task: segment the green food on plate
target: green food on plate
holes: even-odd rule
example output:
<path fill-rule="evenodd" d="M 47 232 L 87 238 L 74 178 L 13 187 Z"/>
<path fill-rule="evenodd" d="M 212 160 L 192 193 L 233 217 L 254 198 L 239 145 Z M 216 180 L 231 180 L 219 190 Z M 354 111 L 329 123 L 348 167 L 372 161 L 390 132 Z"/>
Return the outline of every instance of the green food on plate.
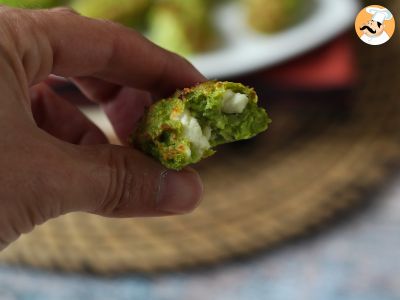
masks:
<path fill-rule="evenodd" d="M 162 47 L 174 52 L 184 55 L 189 55 L 194 53 L 207 51 L 216 45 L 217 38 L 217 31 L 212 22 L 212 5 L 210 1 L 198 0 L 159 0 L 155 2 L 149 14 L 148 25 L 148 35 L 151 40 Z"/>
<path fill-rule="evenodd" d="M 311 9 L 311 7 L 314 1 L 312 0 L 241 0 L 247 12 L 247 18 L 250 26 L 259 31 L 267 33 L 271 33 L 283 30 L 304 18 Z"/>
<path fill-rule="evenodd" d="M 70 6 L 82 15 L 93 18 L 111 20 L 132 27 L 141 27 L 144 23 L 147 15 L 146 15 L 153 1 L 154 0 L 83 0 L 73 0 Z"/>

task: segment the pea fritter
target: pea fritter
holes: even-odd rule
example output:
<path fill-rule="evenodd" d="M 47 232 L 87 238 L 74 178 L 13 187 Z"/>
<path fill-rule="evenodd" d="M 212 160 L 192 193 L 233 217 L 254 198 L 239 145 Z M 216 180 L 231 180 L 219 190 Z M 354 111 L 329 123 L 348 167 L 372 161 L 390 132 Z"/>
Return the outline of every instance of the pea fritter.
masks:
<path fill-rule="evenodd" d="M 213 5 L 212 1 L 198 0 L 157 0 L 154 4 L 150 11 L 148 21 L 148 35 L 151 40 L 162 47 L 182 55 L 190 55 L 194 53 L 207 51 L 214 47 L 217 43 L 218 37 L 217 31 L 212 21 L 212 11 Z"/>
<path fill-rule="evenodd" d="M 251 138 L 266 130 L 271 121 L 264 109 L 258 106 L 258 96 L 254 90 L 239 83 L 210 81 L 175 93 L 172 97 L 159 101 L 150 107 L 132 137 L 132 143 L 146 153 L 157 159 L 167 168 L 179 170 L 188 165 L 193 164 L 216 153 L 214 149 L 218 145 Z"/>
<path fill-rule="evenodd" d="M 248 23 L 256 30 L 267 33 L 271 33 L 286 29 L 303 18 L 311 9 L 314 0 L 278 0 L 280 1 L 272 0 L 241 0 L 243 3 L 247 11 L 248 19 Z"/>

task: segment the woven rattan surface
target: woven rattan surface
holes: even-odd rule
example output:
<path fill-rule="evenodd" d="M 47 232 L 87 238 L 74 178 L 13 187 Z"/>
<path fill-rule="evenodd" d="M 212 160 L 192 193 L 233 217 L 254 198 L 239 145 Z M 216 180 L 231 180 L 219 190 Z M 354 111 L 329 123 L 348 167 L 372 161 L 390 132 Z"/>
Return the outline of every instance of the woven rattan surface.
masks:
<path fill-rule="evenodd" d="M 387 45 L 380 47 L 359 45 L 357 51 L 360 58 L 361 81 L 350 97 L 353 104 L 347 117 L 311 114 L 306 118 L 287 113 L 286 108 L 273 108 L 271 112 L 274 123 L 269 132 L 250 142 L 223 147 L 218 154 L 197 166 L 205 182 L 205 198 L 200 208 L 194 213 L 187 216 L 158 219 L 139 219 L 113 220 L 85 214 L 71 214 L 51 221 L 37 228 L 33 233 L 24 236 L 0 254 L 0 261 L 10 264 L 21 264 L 44 268 L 55 268 L 70 271 L 92 271 L 100 273 L 115 273 L 131 271 L 153 272 L 214 263 L 238 256 L 248 255 L 258 250 L 267 249 L 324 223 L 337 213 L 365 200 L 367 192 L 387 178 L 391 170 L 400 160 L 400 54 L 398 35 Z M 304 122 L 314 126 L 304 126 Z"/>

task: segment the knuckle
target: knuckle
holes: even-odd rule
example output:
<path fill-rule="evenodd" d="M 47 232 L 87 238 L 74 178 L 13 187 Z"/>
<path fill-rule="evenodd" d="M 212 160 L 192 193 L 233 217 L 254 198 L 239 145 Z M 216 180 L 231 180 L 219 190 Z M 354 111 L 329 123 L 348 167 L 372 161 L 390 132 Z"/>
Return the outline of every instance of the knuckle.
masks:
<path fill-rule="evenodd" d="M 40 80 L 44 79 L 52 69 L 54 56 L 54 52 L 47 37 L 48 29 L 53 27 L 54 18 L 50 16 L 48 10 L 29 10 L 10 8 L 0 8 L 0 36 L 3 36 L 0 40 L 0 55 L 4 56 L 11 66 L 18 77 L 26 77 L 30 83 L 35 79 Z"/>
<path fill-rule="evenodd" d="M 114 67 L 116 58 L 120 57 L 120 54 L 125 52 L 128 44 L 129 46 L 129 41 L 124 38 L 124 33 L 127 29 L 132 34 L 138 34 L 133 29 L 128 29 L 122 25 L 111 20 L 105 19 L 93 19 L 94 24 L 109 37 L 108 42 L 102 49 L 103 53 L 102 55 L 104 58 L 103 63 L 100 64 L 94 74 L 99 74 L 101 75 L 103 71 Z"/>
<path fill-rule="evenodd" d="M 105 47 L 104 52 L 104 57 L 105 57 L 103 65 L 99 65 L 98 72 L 101 74 L 102 70 L 106 70 L 111 67 L 114 63 L 116 57 L 118 57 L 118 53 L 120 52 L 121 40 L 120 40 L 118 35 L 114 35 L 110 40 L 108 44 L 108 47 Z M 110 20 L 96 20 L 100 26 L 106 29 L 111 30 L 118 27 L 119 25 Z"/>
<path fill-rule="evenodd" d="M 151 197 L 151 189 L 147 181 L 145 176 L 140 176 L 137 172 L 133 172 L 135 167 L 132 162 L 132 152 L 128 150 L 123 149 L 107 148 L 109 179 L 104 198 L 96 212 L 104 215 L 111 216 L 131 216 L 135 215 L 137 209 L 141 207 L 146 201 L 146 206 L 152 206 Z"/>
<path fill-rule="evenodd" d="M 17 34 L 22 31 L 30 28 L 33 12 L 21 9 L 4 6 L 0 6 L 0 21 L 3 29 L 5 28 L 12 32 L 12 33 Z"/>
<path fill-rule="evenodd" d="M 26 52 L 32 48 L 33 40 L 35 38 L 37 27 L 35 23 L 35 15 L 41 13 L 26 10 L 2 6 L 0 9 L 0 32 L 2 37 L 0 41 L 1 51 L 2 49 L 2 55 L 6 55 L 10 60 L 15 61 L 17 56 L 21 58 L 26 54 Z"/>

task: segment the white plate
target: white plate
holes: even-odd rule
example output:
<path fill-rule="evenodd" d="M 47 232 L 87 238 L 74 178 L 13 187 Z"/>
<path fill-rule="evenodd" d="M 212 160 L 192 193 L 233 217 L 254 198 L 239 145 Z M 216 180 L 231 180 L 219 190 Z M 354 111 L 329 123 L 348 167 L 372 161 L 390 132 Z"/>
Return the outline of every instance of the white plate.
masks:
<path fill-rule="evenodd" d="M 273 35 L 258 34 L 247 26 L 243 9 L 236 3 L 224 5 L 216 11 L 215 18 L 216 23 L 226 43 L 222 48 L 217 50 L 189 58 L 192 63 L 207 77 L 213 79 L 230 77 L 272 66 L 281 62 L 287 60 L 323 44 L 347 29 L 353 24 L 360 7 L 358 0 L 316 0 L 316 5 L 314 11 L 307 19 L 287 30 Z"/>

